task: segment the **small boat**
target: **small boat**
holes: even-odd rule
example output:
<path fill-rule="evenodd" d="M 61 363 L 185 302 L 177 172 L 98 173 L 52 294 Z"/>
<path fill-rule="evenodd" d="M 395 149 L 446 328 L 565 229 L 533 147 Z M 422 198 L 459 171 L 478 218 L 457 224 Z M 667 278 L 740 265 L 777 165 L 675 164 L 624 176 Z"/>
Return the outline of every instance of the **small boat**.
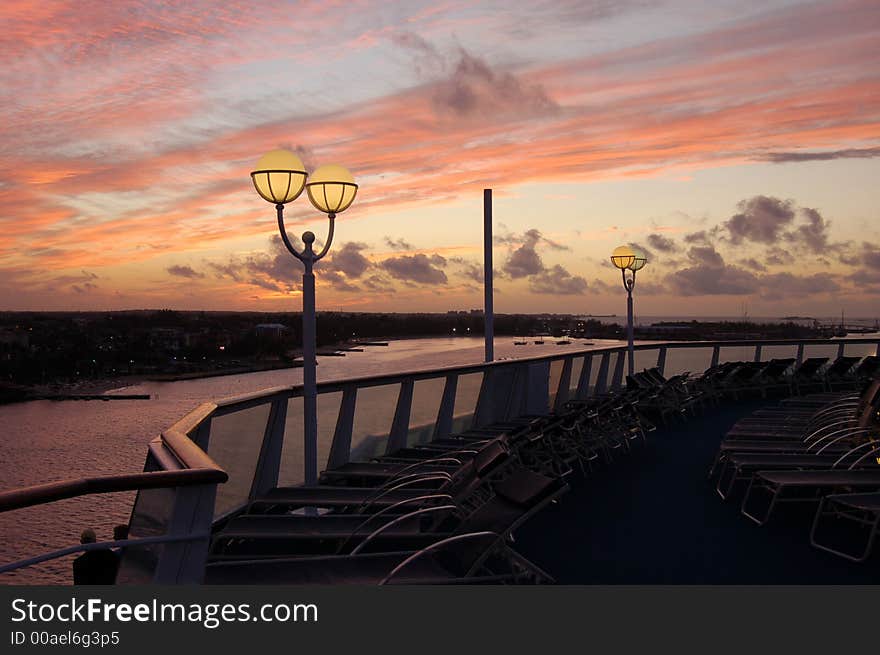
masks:
<path fill-rule="evenodd" d="M 542 337 L 538 339 L 533 342 L 537 345 L 542 345 L 545 343 Z"/>
<path fill-rule="evenodd" d="M 567 345 L 571 344 L 571 341 L 567 339 L 563 338 L 564 339 L 559 339 L 554 343 L 557 345 Z"/>
<path fill-rule="evenodd" d="M 526 345 L 527 345 L 527 341 L 523 339 L 515 339 L 513 343 L 515 346 Z"/>

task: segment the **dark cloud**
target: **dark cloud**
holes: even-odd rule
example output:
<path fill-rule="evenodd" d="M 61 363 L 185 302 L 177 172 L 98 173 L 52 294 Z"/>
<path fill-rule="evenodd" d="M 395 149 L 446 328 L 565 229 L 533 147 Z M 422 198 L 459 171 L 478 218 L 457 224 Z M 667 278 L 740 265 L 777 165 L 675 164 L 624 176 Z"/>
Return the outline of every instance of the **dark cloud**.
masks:
<path fill-rule="evenodd" d="M 733 244 L 737 245 L 745 241 L 768 244 L 778 243 L 785 228 L 794 221 L 795 212 L 791 201 L 783 201 L 776 198 L 764 196 L 757 196 L 743 201 L 737 204 L 740 211 L 723 224 L 726 229 Z"/>
<path fill-rule="evenodd" d="M 166 270 L 170 275 L 190 279 L 204 278 L 205 277 L 204 273 L 200 273 L 188 265 L 171 265 Z"/>
<path fill-rule="evenodd" d="M 237 282 L 243 282 L 263 288 L 286 293 L 301 287 L 302 266 L 288 252 L 280 237 L 276 235 L 270 238 L 268 253 L 258 253 L 242 258 L 234 256 L 225 262 L 210 262 L 208 265 L 217 277 L 227 277 Z"/>
<path fill-rule="evenodd" d="M 768 265 L 778 266 L 785 265 L 792 263 L 795 259 L 791 252 L 778 247 L 768 249 L 765 254 L 765 260 Z"/>
<path fill-rule="evenodd" d="M 685 296 L 718 295 L 746 295 L 756 293 L 759 289 L 759 280 L 754 274 L 741 268 L 726 265 L 718 266 L 698 265 L 671 273 L 666 278 L 666 283 L 672 292 Z"/>
<path fill-rule="evenodd" d="M 691 233 L 684 235 L 684 241 L 687 243 L 703 243 L 701 244 L 709 243 L 709 237 L 705 229 L 700 231 Z"/>
<path fill-rule="evenodd" d="M 332 250 L 326 259 L 320 261 L 318 265 L 322 271 L 340 273 L 344 274 L 348 278 L 360 278 L 373 264 L 361 253 L 368 248 L 367 244 L 355 242 L 346 242 L 337 250 Z"/>
<path fill-rule="evenodd" d="M 852 158 L 869 158 L 880 157 L 880 147 L 872 147 L 870 148 L 856 148 L 819 152 L 772 152 L 757 157 L 758 160 L 776 163 L 800 162 L 809 161 L 825 161 L 837 159 Z"/>
<path fill-rule="evenodd" d="M 513 279 L 517 279 L 537 274 L 544 271 L 543 261 L 537 253 L 535 249 L 535 243 L 530 244 L 524 244 L 512 252 L 503 266 L 503 271 Z"/>
<path fill-rule="evenodd" d="M 433 255 L 429 257 L 423 254 L 418 254 L 410 256 L 402 255 L 384 260 L 381 265 L 392 277 L 407 282 L 413 282 L 421 284 L 446 284 L 448 280 L 447 275 L 441 268 L 446 266 L 446 259 L 439 255 Z"/>
<path fill-rule="evenodd" d="M 557 112 L 559 107 L 539 85 L 524 83 L 510 72 L 495 72 L 486 62 L 461 49 L 459 58 L 448 78 L 437 84 L 431 99 L 438 117 L 457 119 L 488 118 L 494 120 L 507 118 L 518 119 L 543 116 Z"/>
<path fill-rule="evenodd" d="M 815 274 L 807 276 L 799 276 L 786 272 L 763 275 L 760 280 L 762 288 L 762 297 L 767 300 L 785 300 L 794 297 L 801 297 L 824 293 L 835 293 L 841 290 L 840 285 L 826 274 Z"/>
<path fill-rule="evenodd" d="M 495 244 L 504 245 L 529 245 L 533 247 L 539 243 L 553 250 L 569 251 L 571 249 L 567 246 L 554 241 L 546 237 L 537 228 L 532 228 L 521 234 L 508 234 L 496 235 L 493 240 Z"/>
<path fill-rule="evenodd" d="M 532 292 L 536 293 L 558 295 L 578 295 L 583 294 L 589 289 L 586 280 L 579 276 L 572 276 L 562 265 L 556 265 L 531 277 L 529 281 L 529 287 Z"/>
<path fill-rule="evenodd" d="M 481 264 L 465 263 L 463 268 L 460 272 L 461 275 L 467 279 L 480 283 L 484 282 L 484 268 Z"/>
<path fill-rule="evenodd" d="M 669 253 L 676 252 L 679 250 L 678 246 L 673 239 L 664 236 L 660 234 L 654 233 L 648 235 L 647 240 L 651 247 L 660 252 Z"/>
<path fill-rule="evenodd" d="M 394 293 L 395 289 L 392 283 L 385 278 L 379 275 L 373 275 L 362 280 L 363 286 L 370 290 L 385 293 Z"/>
<path fill-rule="evenodd" d="M 532 228 L 520 235 L 503 235 L 495 238 L 496 243 L 510 245 L 520 245 L 512 251 L 502 267 L 502 272 L 514 279 L 536 275 L 546 270 L 541 257 L 536 250 L 539 244 L 552 250 L 571 250 L 567 246 L 553 241 L 545 237 L 539 230 Z"/>
<path fill-rule="evenodd" d="M 874 271 L 880 271 L 880 249 L 873 244 L 866 242 L 862 243 L 862 250 L 860 260 L 863 265 Z"/>
<path fill-rule="evenodd" d="M 384 238 L 384 242 L 387 246 L 393 250 L 406 251 L 410 251 L 414 249 L 413 245 L 406 241 L 402 238 L 395 240 L 390 237 L 386 236 Z"/>
<path fill-rule="evenodd" d="M 361 289 L 357 285 L 353 284 L 344 276 L 338 272 L 333 270 L 328 271 L 322 271 L 319 278 L 323 283 L 327 283 L 335 289 L 341 291 L 349 292 L 360 291 Z"/>
<path fill-rule="evenodd" d="M 724 263 L 723 257 L 717 251 L 714 246 L 708 245 L 706 246 L 694 246 L 689 249 L 687 253 L 689 260 L 694 264 L 701 266 L 716 268 L 723 267 Z"/>
<path fill-rule="evenodd" d="M 54 285 L 77 284 L 84 284 L 99 279 L 99 275 L 85 270 L 81 270 L 80 274 L 67 274 L 54 277 L 51 282 Z"/>
<path fill-rule="evenodd" d="M 635 242 L 630 242 L 628 245 L 633 248 L 642 252 L 650 263 L 652 261 L 655 259 L 654 253 L 650 249 L 639 243 Z"/>
<path fill-rule="evenodd" d="M 807 251 L 817 254 L 826 253 L 829 249 L 829 234 L 830 222 L 826 221 L 816 209 L 808 208 L 803 208 L 800 213 L 806 219 L 806 223 L 798 226 L 792 231 L 786 234 L 786 239 L 794 243 L 802 245 Z"/>
<path fill-rule="evenodd" d="M 86 282 L 80 285 L 75 284 L 71 286 L 71 289 L 78 294 L 85 294 L 90 292 L 98 288 L 98 286 L 91 282 Z"/>
<path fill-rule="evenodd" d="M 621 284 L 615 285 L 611 284 L 605 280 L 598 278 L 594 279 L 589 288 L 589 292 L 596 293 L 607 294 L 620 292 L 623 288 Z"/>
<path fill-rule="evenodd" d="M 752 270 L 759 271 L 763 272 L 767 270 L 765 265 L 758 261 L 754 258 L 748 258 L 738 261 L 741 265 Z"/>

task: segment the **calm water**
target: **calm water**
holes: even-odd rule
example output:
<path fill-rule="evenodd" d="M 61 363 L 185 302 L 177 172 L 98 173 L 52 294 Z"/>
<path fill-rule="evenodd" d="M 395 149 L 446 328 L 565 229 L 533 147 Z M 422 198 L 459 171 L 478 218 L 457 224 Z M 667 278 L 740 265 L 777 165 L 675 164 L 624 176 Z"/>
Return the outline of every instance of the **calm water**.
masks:
<path fill-rule="evenodd" d="M 301 383 L 301 368 L 168 383 L 147 383 L 116 392 L 150 393 L 150 401 L 77 402 L 38 401 L 0 407 L 0 421 L 4 427 L 0 440 L 0 490 L 52 481 L 96 475 L 142 471 L 148 442 L 200 403 L 272 387 Z M 86 527 L 94 527 L 102 539 L 109 539 L 114 525 L 127 522 L 134 493 L 84 497 L 0 514 L 0 562 L 6 562 L 77 543 L 80 531 Z M 434 368 L 483 361 L 483 339 L 462 337 L 392 341 L 388 347 L 366 347 L 362 353 L 349 353 L 344 357 L 319 357 L 318 380 L 326 380 Z M 70 557 L 0 576 L 3 584 L 70 584 Z M 497 359 L 535 356 L 588 348 L 583 340 L 574 340 L 570 346 L 559 346 L 549 337 L 544 345 L 513 346 L 512 338 L 498 338 L 495 345 Z M 711 350 L 669 352 L 667 372 L 700 371 L 707 367 Z M 387 407 L 380 407 L 376 415 L 386 430 L 394 410 L 393 399 L 385 398 Z M 752 350 L 726 349 L 725 358 L 750 359 Z M 654 365 L 655 354 L 637 354 L 636 368 Z M 793 352 L 765 349 L 764 357 L 793 356 Z M 319 416 L 321 433 L 333 431 L 331 424 Z M 620 344 L 614 341 L 591 340 L 595 347 Z M 809 354 L 833 356 L 835 348 Z M 422 403 L 416 390 L 414 407 Z M 424 416 L 436 415 L 433 407 Z M 864 348 L 863 355 L 874 351 Z"/>

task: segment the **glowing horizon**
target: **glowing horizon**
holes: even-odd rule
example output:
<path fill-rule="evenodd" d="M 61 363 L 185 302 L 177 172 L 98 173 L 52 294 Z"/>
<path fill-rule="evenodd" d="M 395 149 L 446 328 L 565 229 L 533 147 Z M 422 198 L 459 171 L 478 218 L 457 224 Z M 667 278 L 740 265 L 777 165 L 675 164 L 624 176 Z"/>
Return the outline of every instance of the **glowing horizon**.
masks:
<path fill-rule="evenodd" d="M 85 13 L 72 1 L 3 3 L 0 193 L 1 310 L 92 310 L 154 308 L 298 312 L 299 264 L 278 245 L 273 208 L 255 194 L 248 174 L 263 153 L 281 146 L 295 151 L 310 171 L 327 162 L 348 166 L 360 186 L 356 202 L 337 221 L 334 245 L 317 270 L 318 310 L 441 311 L 482 307 L 482 188 L 495 189 L 496 312 L 621 313 L 624 295 L 608 257 L 615 246 L 632 243 L 648 252 L 649 265 L 639 274 L 637 312 L 644 315 L 736 315 L 744 303 L 754 315 L 873 315 L 880 299 L 880 255 L 876 182 L 880 174 L 880 5 L 868 0 L 817 2 L 729 0 L 698 6 L 688 2 L 405 3 L 355 2 L 173 3 L 126 0 Z M 288 206 L 290 235 L 310 229 L 323 238 L 327 221 L 302 197 Z"/>

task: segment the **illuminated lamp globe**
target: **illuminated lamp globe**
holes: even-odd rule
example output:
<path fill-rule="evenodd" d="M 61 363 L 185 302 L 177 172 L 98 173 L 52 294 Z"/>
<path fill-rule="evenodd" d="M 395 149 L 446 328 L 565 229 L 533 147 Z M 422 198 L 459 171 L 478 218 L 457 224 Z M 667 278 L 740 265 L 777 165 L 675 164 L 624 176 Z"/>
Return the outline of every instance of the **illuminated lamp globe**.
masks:
<path fill-rule="evenodd" d="M 251 175 L 255 189 L 262 198 L 276 205 L 289 203 L 297 198 L 302 192 L 308 175 L 300 158 L 293 152 L 281 149 L 277 149 L 269 152 L 261 157 Z"/>
<path fill-rule="evenodd" d="M 645 266 L 647 262 L 647 258 L 644 252 L 637 248 L 634 248 L 633 251 L 634 258 L 632 263 L 627 267 L 634 272 L 640 270 Z"/>
<path fill-rule="evenodd" d="M 306 186 L 307 193 L 312 204 L 317 210 L 330 215 L 334 215 L 340 213 L 349 207 L 354 201 L 358 188 L 351 173 L 345 168 L 338 165 L 330 164 L 321 166 L 312 173 Z"/>
<path fill-rule="evenodd" d="M 630 268 L 635 260 L 635 253 L 631 247 L 623 245 L 615 248 L 611 255 L 611 261 L 614 266 L 622 270 Z"/>

